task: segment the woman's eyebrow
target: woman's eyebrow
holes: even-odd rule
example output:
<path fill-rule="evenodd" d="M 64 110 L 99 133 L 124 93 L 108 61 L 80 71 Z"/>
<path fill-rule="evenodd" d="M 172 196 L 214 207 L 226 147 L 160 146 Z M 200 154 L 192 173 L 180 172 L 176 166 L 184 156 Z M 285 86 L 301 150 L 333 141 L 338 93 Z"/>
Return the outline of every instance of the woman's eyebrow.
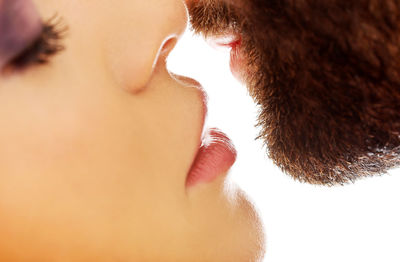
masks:
<path fill-rule="evenodd" d="M 38 35 L 40 35 L 42 28 L 42 21 L 32 0 L 0 0 L 0 69 L 2 69 L 10 59 L 18 54 L 36 39 Z"/>

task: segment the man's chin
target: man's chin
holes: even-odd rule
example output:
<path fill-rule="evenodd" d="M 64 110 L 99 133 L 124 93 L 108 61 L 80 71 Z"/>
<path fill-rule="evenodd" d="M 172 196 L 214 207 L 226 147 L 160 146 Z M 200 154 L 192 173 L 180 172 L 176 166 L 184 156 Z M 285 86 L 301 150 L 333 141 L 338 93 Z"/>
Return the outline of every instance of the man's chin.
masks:
<path fill-rule="evenodd" d="M 323 1 L 316 0 L 306 1 L 276 1 L 248 0 L 244 8 L 240 9 L 227 3 L 244 2 L 238 1 L 199 0 L 190 10 L 192 24 L 195 31 L 206 36 L 220 33 L 226 30 L 233 30 L 241 34 L 240 62 L 234 62 L 233 69 L 236 76 L 246 84 L 251 96 L 260 109 L 257 126 L 263 128 L 257 138 L 263 140 L 268 149 L 267 153 L 277 166 L 297 180 L 313 184 L 332 185 L 349 183 L 364 177 L 386 173 L 388 169 L 400 165 L 400 69 L 400 65 L 395 58 L 400 56 L 399 27 L 400 2 L 372 0 L 354 1 L 345 6 L 341 0 Z"/>
<path fill-rule="evenodd" d="M 324 119 L 324 114 L 313 113 L 316 115 L 311 119 L 304 116 L 302 111 L 294 112 L 292 107 L 288 105 L 289 101 L 283 102 L 280 106 L 276 106 L 276 97 L 270 99 L 268 103 L 263 103 L 260 113 L 258 123 L 262 130 L 257 138 L 262 140 L 266 146 L 268 156 L 284 172 L 299 181 L 307 183 L 330 186 L 351 183 L 359 179 L 372 176 L 385 174 L 390 169 L 400 165 L 400 148 L 399 137 L 391 136 L 391 130 L 380 130 L 377 134 L 369 122 L 365 123 L 346 121 L 338 117 L 331 116 L 328 120 Z M 282 110 L 286 105 L 288 110 Z"/>

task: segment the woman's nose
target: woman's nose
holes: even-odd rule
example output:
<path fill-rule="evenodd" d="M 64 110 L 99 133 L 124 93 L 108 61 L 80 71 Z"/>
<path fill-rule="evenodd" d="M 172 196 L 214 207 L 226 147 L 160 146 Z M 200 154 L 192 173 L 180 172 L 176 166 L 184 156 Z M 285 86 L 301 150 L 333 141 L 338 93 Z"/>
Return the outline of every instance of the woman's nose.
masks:
<path fill-rule="evenodd" d="M 160 20 L 159 22 L 165 24 L 160 28 L 164 28 L 160 32 L 161 38 L 157 40 L 161 43 L 158 53 L 154 59 L 155 60 L 153 64 L 154 65 L 161 59 L 165 60 L 176 45 L 179 39 L 184 32 L 187 26 L 188 16 L 186 6 L 184 3 L 185 0 L 174 0 L 173 2 L 163 14 L 164 18 L 164 22 Z"/>
<path fill-rule="evenodd" d="M 172 36 L 168 38 L 167 38 L 163 43 L 160 49 L 159 55 L 158 59 L 166 59 L 169 55 L 176 45 L 178 41 L 179 36 Z"/>
<path fill-rule="evenodd" d="M 130 92 L 135 93 L 139 92 L 144 89 L 150 80 L 154 72 L 156 65 L 163 65 L 163 63 L 175 46 L 178 40 L 186 30 L 188 19 L 188 14 L 184 0 L 148 0 L 135 2 L 134 10 L 127 10 L 126 21 L 119 23 L 127 30 L 118 30 L 125 32 L 121 36 L 118 42 L 112 39 L 113 46 L 109 56 L 111 68 L 117 82 Z M 136 17 L 131 13 L 136 12 Z"/>

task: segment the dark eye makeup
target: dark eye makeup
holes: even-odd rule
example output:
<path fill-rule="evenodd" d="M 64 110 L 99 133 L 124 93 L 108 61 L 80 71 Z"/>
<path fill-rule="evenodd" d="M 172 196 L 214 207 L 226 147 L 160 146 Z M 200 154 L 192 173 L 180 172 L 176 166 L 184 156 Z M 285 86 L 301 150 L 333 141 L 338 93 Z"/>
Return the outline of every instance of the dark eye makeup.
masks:
<path fill-rule="evenodd" d="M 61 43 L 68 28 L 62 23 L 62 19 L 56 14 L 43 22 L 33 0 L 0 0 L 0 74 L 4 74 L 17 71 L 21 71 L 33 65 L 48 63 L 50 57 L 65 49 Z"/>
<path fill-rule="evenodd" d="M 25 48 L 11 59 L 7 63 L 2 70 L 3 72 L 18 71 L 24 70 L 29 67 L 33 65 L 45 64 L 48 63 L 50 58 L 61 51 L 65 49 L 61 42 L 67 32 L 68 28 L 63 22 L 61 18 L 56 14 L 49 19 L 41 23 L 41 29 L 38 35 L 34 39 L 34 40 L 27 44 Z"/>
<path fill-rule="evenodd" d="M 23 69 L 29 66 L 36 64 L 46 64 L 49 60 L 50 57 L 65 49 L 61 42 L 66 33 L 68 28 L 62 23 L 62 19 L 56 14 L 46 21 L 42 23 L 42 29 L 40 33 L 33 42 L 29 45 L 20 53 L 9 62 L 8 66 L 9 66 L 15 69 Z"/>

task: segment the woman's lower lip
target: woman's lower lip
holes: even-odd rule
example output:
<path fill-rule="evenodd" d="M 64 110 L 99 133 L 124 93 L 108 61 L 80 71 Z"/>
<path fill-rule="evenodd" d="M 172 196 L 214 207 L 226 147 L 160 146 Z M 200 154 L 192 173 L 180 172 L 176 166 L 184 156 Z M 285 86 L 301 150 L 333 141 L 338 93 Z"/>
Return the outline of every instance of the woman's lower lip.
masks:
<path fill-rule="evenodd" d="M 211 128 L 206 130 L 205 134 L 202 140 L 202 144 L 199 149 L 186 179 L 186 187 L 190 187 L 200 183 L 207 183 L 212 181 L 222 174 L 226 173 L 235 162 L 237 154 L 236 150 L 230 139 L 221 131 L 215 128 Z"/>

